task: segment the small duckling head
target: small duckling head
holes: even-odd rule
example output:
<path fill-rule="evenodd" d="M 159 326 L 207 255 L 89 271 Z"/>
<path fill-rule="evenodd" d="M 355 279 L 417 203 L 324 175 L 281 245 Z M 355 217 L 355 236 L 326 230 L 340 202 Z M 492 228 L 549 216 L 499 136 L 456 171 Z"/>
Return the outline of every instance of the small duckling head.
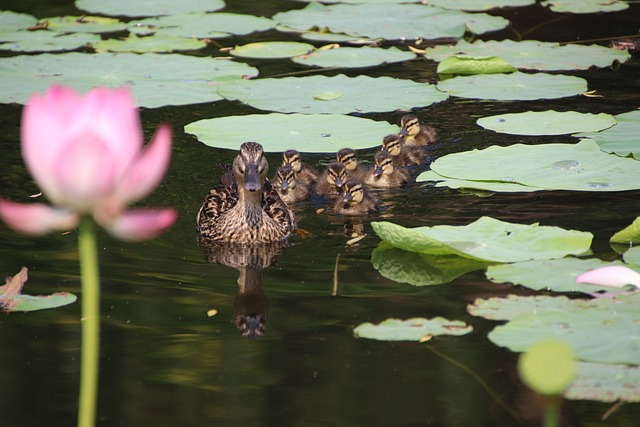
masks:
<path fill-rule="evenodd" d="M 363 186 L 360 182 L 353 180 L 348 180 L 344 185 L 342 189 L 342 193 L 343 201 L 346 206 L 351 206 L 359 204 L 364 200 L 364 190 Z"/>
<path fill-rule="evenodd" d="M 401 142 L 399 136 L 395 134 L 391 134 L 384 137 L 382 145 L 382 150 L 388 152 L 392 156 L 396 156 L 400 155 L 401 151 Z"/>
<path fill-rule="evenodd" d="M 384 174 L 385 175 L 389 175 L 393 174 L 394 170 L 393 159 L 390 153 L 385 151 L 380 151 L 375 157 L 375 165 L 373 174 L 375 177 L 379 177 Z"/>
<path fill-rule="evenodd" d="M 341 188 L 347 180 L 346 171 L 344 164 L 336 162 L 331 164 L 328 168 L 327 181 L 329 184 L 334 185 L 338 188 Z"/>
<path fill-rule="evenodd" d="M 295 173 L 299 173 L 302 168 L 302 163 L 300 155 L 297 150 L 288 150 L 283 153 L 283 166 L 290 165 Z"/>
<path fill-rule="evenodd" d="M 399 134 L 400 137 L 405 136 L 413 136 L 417 135 L 420 131 L 420 122 L 415 114 L 407 114 L 402 117 L 400 122 L 401 130 Z"/>
<path fill-rule="evenodd" d="M 354 150 L 349 148 L 343 148 L 337 152 L 336 158 L 338 162 L 344 164 L 345 168 L 349 171 L 355 171 L 358 165 L 358 162 L 356 154 Z"/>
<path fill-rule="evenodd" d="M 233 172 L 238 185 L 251 192 L 254 192 L 261 189 L 266 177 L 268 170 L 268 163 L 264 155 L 263 149 L 261 145 L 255 142 L 246 142 L 241 145 L 239 153 L 234 160 L 233 165 Z"/>
<path fill-rule="evenodd" d="M 295 189 L 297 182 L 295 177 L 295 173 L 293 169 L 290 165 L 281 166 L 277 171 L 274 183 L 277 189 L 284 191 L 291 190 Z"/>

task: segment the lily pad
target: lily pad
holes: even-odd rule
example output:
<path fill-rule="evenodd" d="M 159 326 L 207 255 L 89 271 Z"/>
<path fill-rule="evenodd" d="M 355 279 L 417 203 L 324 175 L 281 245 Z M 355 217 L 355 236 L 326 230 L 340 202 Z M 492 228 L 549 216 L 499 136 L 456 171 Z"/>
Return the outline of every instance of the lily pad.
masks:
<path fill-rule="evenodd" d="M 4 32 L 11 32 L 26 29 L 34 25 L 38 22 L 37 18 L 29 14 L 19 13 L 7 10 L 0 11 L 0 41 L 7 41 L 4 37 Z"/>
<path fill-rule="evenodd" d="M 365 46 L 363 47 L 343 47 L 332 49 L 322 49 L 316 50 L 308 54 L 292 58 L 292 61 L 303 65 L 323 67 L 351 68 L 368 67 L 376 66 L 386 63 L 400 62 L 415 59 L 416 55 L 411 52 L 403 51 L 395 47 L 384 49 Z"/>
<path fill-rule="evenodd" d="M 556 297 L 547 295 L 535 296 L 508 295 L 507 297 L 496 297 L 485 299 L 478 298 L 471 304 L 467 305 L 467 310 L 471 315 L 486 318 L 484 319 L 499 321 L 508 321 L 535 313 L 543 316 L 548 313 L 554 312 L 571 311 L 578 309 L 593 309 L 598 307 L 598 300 L 576 299 L 570 299 L 565 296 L 560 296 Z"/>
<path fill-rule="evenodd" d="M 621 156 L 627 156 L 631 155 L 636 159 L 640 160 L 640 145 L 638 142 L 638 136 L 640 133 L 640 111 L 632 111 L 614 116 L 617 123 L 616 126 L 612 127 L 601 132 L 593 133 L 578 133 L 573 136 L 584 138 L 595 140 L 603 151 Z"/>
<path fill-rule="evenodd" d="M 547 396 L 560 396 L 569 386 L 573 382 L 576 372 L 576 365 L 573 352 L 570 346 L 561 340 L 544 340 L 536 343 L 520 356 L 518 363 L 518 372 L 520 377 L 529 388 L 539 394 Z"/>
<path fill-rule="evenodd" d="M 420 318 L 413 318 L 405 320 L 397 319 L 387 319 L 379 324 L 365 323 L 358 326 L 353 330 L 356 337 L 372 339 L 384 341 L 424 341 L 433 336 L 440 335 L 450 335 L 459 336 L 467 334 L 471 332 L 473 328 L 461 321 L 454 320 L 450 320 L 440 317 L 436 317 L 432 319 Z"/>
<path fill-rule="evenodd" d="M 557 135 L 570 134 L 579 131 L 586 131 L 591 132 L 606 129 L 616 124 L 616 120 L 611 115 L 604 113 L 597 114 L 581 113 L 573 111 L 559 112 L 551 110 L 537 112 L 531 111 L 483 117 L 477 120 L 477 124 L 482 127 L 496 132 L 519 135 Z"/>
<path fill-rule="evenodd" d="M 577 370 L 576 378 L 573 383 L 565 393 L 564 397 L 571 400 L 589 400 L 607 402 L 614 402 L 618 401 L 627 402 L 640 402 L 640 366 L 616 365 L 610 365 L 597 363 L 583 362 L 578 362 L 576 366 Z"/>
<path fill-rule="evenodd" d="M 562 45 L 558 43 L 527 40 L 518 42 L 510 40 L 494 41 L 485 41 L 479 40 L 472 43 L 460 39 L 455 45 L 439 45 L 425 50 L 425 57 L 440 62 L 454 55 L 485 56 L 497 56 L 519 69 L 550 71 L 572 70 L 577 69 L 585 70 L 594 66 L 599 67 L 607 67 L 616 61 L 624 62 L 630 58 L 630 54 L 626 51 L 618 50 L 598 45 L 584 45 L 570 44 Z"/>
<path fill-rule="evenodd" d="M 562 13 L 572 13 L 579 14 L 605 12 L 615 12 L 627 9 L 629 6 L 626 2 L 617 0 L 582 0 L 578 1 L 572 0 L 551 0 L 547 1 L 544 1 L 540 4 L 545 7 L 549 7 L 552 11 Z"/>
<path fill-rule="evenodd" d="M 499 8 L 508 8 L 529 6 L 535 4 L 535 0 L 429 0 L 429 4 L 430 4 L 448 9 L 461 10 L 475 12 L 484 11 Z"/>
<path fill-rule="evenodd" d="M 315 49 L 313 45 L 307 43 L 295 42 L 287 42 L 276 41 L 272 42 L 257 42 L 235 47 L 230 52 L 231 55 L 247 58 L 269 58 L 273 59 L 284 58 L 289 58 L 308 53 Z"/>
<path fill-rule="evenodd" d="M 420 174 L 417 178 L 417 182 L 434 182 L 436 187 L 447 187 L 455 189 L 477 189 L 481 191 L 496 192 L 531 192 L 545 190 L 542 188 L 538 188 L 505 181 L 506 182 L 490 181 L 476 181 L 444 177 L 431 170 L 429 170 Z"/>
<path fill-rule="evenodd" d="M 640 188 L 640 170 L 636 160 L 609 155 L 600 150 L 593 140 L 585 139 L 576 144 L 548 144 L 532 145 L 516 144 L 506 147 L 492 146 L 482 150 L 475 150 L 447 155 L 438 159 L 431 164 L 431 170 L 441 177 L 446 186 L 446 179 L 465 180 L 465 186 L 469 188 L 485 189 L 485 182 L 490 186 L 498 182 L 512 183 L 549 190 L 590 191 L 626 191 Z M 423 181 L 425 176 L 421 175 L 416 180 Z M 431 174 L 428 178 L 432 179 L 435 175 Z M 471 163 L 474 167 L 468 168 Z"/>
<path fill-rule="evenodd" d="M 624 261 L 628 264 L 632 264 L 634 266 L 640 266 L 640 246 L 636 246 L 627 250 L 623 255 L 623 257 Z"/>
<path fill-rule="evenodd" d="M 49 30 L 64 32 L 83 33 L 106 33 L 126 30 L 127 24 L 115 18 L 95 16 L 64 16 L 60 17 L 50 17 L 39 21 L 46 22 Z"/>
<path fill-rule="evenodd" d="M 468 76 L 460 76 L 443 81 L 438 84 L 438 89 L 447 92 L 452 96 L 468 98 L 499 100 L 524 100 L 551 99 L 574 96 L 584 92 L 588 89 L 586 80 L 575 76 L 559 75 L 552 75 L 543 73 L 529 74 L 518 72 L 510 74 L 488 74 Z"/>
<path fill-rule="evenodd" d="M 629 244 L 633 244 L 640 243 L 640 217 L 637 217 L 630 225 L 614 234 L 609 241 L 613 243 Z"/>
<path fill-rule="evenodd" d="M 593 237 L 591 233 L 548 226 L 515 224 L 501 221 L 490 217 L 483 217 L 466 226 L 451 226 L 443 225 L 428 227 L 406 228 L 390 222 L 371 222 L 374 230 L 382 240 L 400 249 L 413 252 L 438 255 L 453 254 L 464 257 L 496 263 L 516 262 L 537 259 L 550 259 L 583 253 L 589 249 Z"/>
<path fill-rule="evenodd" d="M 217 82 L 241 79 L 243 75 L 257 75 L 257 70 L 245 64 L 230 61 L 173 54 L 169 55 L 146 53 L 141 55 L 129 53 L 109 54 L 105 53 L 97 54 L 67 53 L 58 55 L 46 54 L 31 56 L 24 55 L 0 59 L 0 102 L 7 103 L 25 103 L 34 92 L 43 92 L 53 83 L 68 85 L 80 91 L 86 91 L 95 86 L 126 86 L 130 87 L 139 106 L 152 108 L 167 105 L 179 105 L 212 102 L 222 99 L 215 90 Z"/>
<path fill-rule="evenodd" d="M 185 132 L 193 134 L 203 143 L 210 146 L 235 150 L 243 141 L 259 141 L 267 152 L 282 152 L 294 148 L 302 152 L 328 153 L 337 151 L 347 145 L 353 149 L 370 148 L 379 144 L 379 136 L 398 132 L 399 128 L 386 122 L 350 116 L 318 114 L 314 115 L 296 114 L 280 114 L 275 113 L 238 116 L 230 116 L 196 121 L 185 126 Z"/>
<path fill-rule="evenodd" d="M 95 50 L 99 52 L 103 51 L 120 52 L 166 52 L 179 51 L 196 50 L 206 47 L 206 43 L 198 39 L 173 36 L 150 36 L 140 37 L 135 34 L 130 34 L 126 39 L 112 39 L 102 40 L 94 44 Z"/>
<path fill-rule="evenodd" d="M 44 31 L 18 31 L 11 33 L 3 33 L 1 37 L 9 42 L 4 43 L 0 43 L 0 49 L 18 52 L 47 52 L 56 51 L 73 50 L 99 42 L 101 39 L 99 35 L 78 33 L 70 34 L 65 34 L 58 32 L 42 30 Z"/>
<path fill-rule="evenodd" d="M 339 33 L 335 33 L 318 31 L 305 31 L 291 30 L 291 31 L 299 34 L 303 38 L 309 40 L 330 43 L 338 43 L 361 44 L 371 44 L 376 42 L 374 40 L 362 37 L 357 37 Z M 277 29 L 281 31 L 288 32 L 284 27 L 278 25 Z"/>
<path fill-rule="evenodd" d="M 483 74 L 504 73 L 510 73 L 516 71 L 516 68 L 501 58 L 494 56 L 477 56 L 455 55 L 444 60 L 438 64 L 437 70 L 438 74 L 465 75 Z"/>
<path fill-rule="evenodd" d="M 138 1 L 124 0 L 111 0 L 107 1 L 99 0 L 75 0 L 75 6 L 79 9 L 94 13 L 113 16 L 121 16 L 140 17 L 166 15 L 195 12 L 212 12 L 224 8 L 226 4 L 221 0 L 182 0 L 178 2 L 171 0 L 142 0 Z"/>
<path fill-rule="evenodd" d="M 455 255 L 432 255 L 405 251 L 394 247 L 385 242 L 381 242 L 379 246 L 373 250 L 371 260 L 374 267 L 382 276 L 400 283 L 406 283 L 416 286 L 427 286 L 448 283 L 467 272 L 484 269 L 490 264 L 485 262 Z"/>
<path fill-rule="evenodd" d="M 437 90 L 433 85 L 388 77 L 370 77 L 366 76 L 348 77 L 343 74 L 331 77 L 321 76 L 275 78 L 230 81 L 219 86 L 218 93 L 225 98 L 231 100 L 238 100 L 259 109 L 289 113 L 297 112 L 307 114 L 319 113 L 340 114 L 404 110 L 419 106 L 425 106 L 446 100 L 448 95 Z M 340 93 L 343 95 L 333 100 L 318 99 L 323 93 Z"/>
<path fill-rule="evenodd" d="M 34 296 L 22 294 L 23 287 L 28 278 L 28 268 L 22 267 L 21 271 L 12 277 L 7 277 L 6 284 L 0 287 L 0 309 L 9 312 L 21 311 L 25 312 L 59 307 L 70 304 L 76 301 L 77 297 L 72 294 L 64 292 L 43 296 Z"/>

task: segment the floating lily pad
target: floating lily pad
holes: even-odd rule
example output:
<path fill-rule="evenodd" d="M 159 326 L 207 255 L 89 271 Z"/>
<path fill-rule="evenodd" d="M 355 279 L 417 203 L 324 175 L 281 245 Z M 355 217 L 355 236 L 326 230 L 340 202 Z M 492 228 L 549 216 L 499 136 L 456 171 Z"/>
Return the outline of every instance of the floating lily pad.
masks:
<path fill-rule="evenodd" d="M 94 44 L 94 48 L 99 52 L 103 51 L 120 52 L 166 52 L 179 51 L 196 50 L 206 47 L 206 43 L 198 39 L 173 36 L 150 36 L 140 37 L 135 34 L 131 34 L 125 39 L 112 39 L 102 40 Z"/>
<path fill-rule="evenodd" d="M 438 89 L 447 92 L 452 96 L 467 98 L 502 100 L 529 100 L 561 98 L 578 95 L 588 89 L 586 80 L 575 76 L 553 75 L 543 73 L 529 74 L 515 72 L 511 74 L 489 74 L 469 76 L 460 76 L 443 81 L 438 84 Z"/>
<path fill-rule="evenodd" d="M 633 244 L 640 243 L 640 217 L 637 217 L 630 225 L 621 230 L 616 233 L 611 237 L 610 242 L 614 243 L 629 244 Z"/>
<path fill-rule="evenodd" d="M 76 0 L 75 4 L 77 8 L 92 13 L 96 13 L 113 16 L 125 16 L 140 17 L 166 15 L 195 12 L 210 12 L 222 9 L 225 5 L 224 1 L 220 0 L 182 0 L 178 2 L 171 0 L 143 0 L 139 1 L 123 0 Z"/>
<path fill-rule="evenodd" d="M 382 276 L 400 283 L 406 283 L 416 286 L 427 286 L 448 283 L 468 272 L 486 268 L 489 263 L 455 255 L 431 255 L 405 251 L 394 247 L 385 242 L 381 242 L 379 246 L 373 250 L 371 260 L 374 267 Z"/>
<path fill-rule="evenodd" d="M 308 54 L 292 58 L 292 61 L 304 65 L 323 67 L 356 68 L 377 66 L 386 63 L 401 62 L 416 58 L 415 54 L 411 52 L 403 51 L 395 47 L 384 49 L 365 46 L 363 47 L 343 47 L 332 49 L 322 49 L 316 50 Z"/>
<path fill-rule="evenodd" d="M 444 60 L 438 64 L 437 70 L 438 74 L 465 75 L 503 73 L 508 73 L 516 71 L 516 68 L 501 58 L 493 56 L 476 56 L 454 55 Z"/>
<path fill-rule="evenodd" d="M 588 138 L 596 141 L 603 151 L 621 156 L 627 156 L 631 155 L 640 161 L 640 145 L 638 142 L 638 136 L 640 133 L 640 111 L 631 111 L 631 112 L 620 114 L 614 116 L 617 122 L 616 126 L 610 128 L 598 133 L 582 133 L 576 134 L 573 136 Z"/>
<path fill-rule="evenodd" d="M 538 112 L 530 111 L 519 113 L 504 114 L 479 118 L 476 123 L 481 127 L 501 133 L 520 135 L 557 135 L 570 134 L 579 131 L 586 131 L 591 132 L 606 129 L 616 124 L 616 120 L 611 115 L 604 113 L 597 114 L 581 113 L 573 111 L 561 112 L 548 110 Z"/>
<path fill-rule="evenodd" d="M 335 33 L 318 31 L 303 31 L 291 30 L 291 32 L 296 32 L 303 38 L 308 40 L 332 43 L 368 44 L 376 43 L 374 40 L 362 37 L 357 37 L 339 33 Z M 288 32 L 288 31 L 280 25 L 277 29 L 281 31 Z"/>
<path fill-rule="evenodd" d="M 607 402 L 614 402 L 618 401 L 627 402 L 640 402 L 640 366 L 616 365 L 609 365 L 596 363 L 582 362 L 577 362 L 577 374 L 573 383 L 565 393 L 563 397 L 573 400 L 589 400 Z"/>
<path fill-rule="evenodd" d="M 12 277 L 7 277 L 6 285 L 0 286 L 0 309 L 9 312 L 21 311 L 25 312 L 59 307 L 70 304 L 76 301 L 77 297 L 75 295 L 65 292 L 42 296 L 34 296 L 22 294 L 23 287 L 28 278 L 28 271 L 26 267 L 22 267 L 21 271 Z"/>
<path fill-rule="evenodd" d="M 78 33 L 78 32 L 91 33 L 106 33 L 126 30 L 127 24 L 117 19 L 113 18 L 94 16 L 63 16 L 61 17 L 52 17 L 41 20 L 41 22 L 46 22 L 49 30 Z"/>
<path fill-rule="evenodd" d="M 295 112 L 309 114 L 317 113 L 344 114 L 355 112 L 371 112 L 407 110 L 417 106 L 426 106 L 447 99 L 447 95 L 428 83 L 420 83 L 409 80 L 381 77 L 376 78 L 366 76 L 348 77 L 343 74 L 331 77 L 321 76 L 275 78 L 231 81 L 219 86 L 218 93 L 225 98 L 231 100 L 238 100 L 259 109 L 290 113 Z M 317 97 L 326 93 L 342 93 L 340 97 L 330 100 Z"/>
<path fill-rule="evenodd" d="M 249 58 L 270 58 L 274 59 L 283 58 L 289 58 L 308 53 L 316 48 L 312 45 L 307 43 L 295 42 L 282 42 L 277 41 L 273 42 L 257 42 L 235 47 L 229 53 L 235 56 Z"/>
<path fill-rule="evenodd" d="M 447 187 L 455 189 L 476 189 L 481 191 L 496 192 L 531 192 L 545 190 L 542 188 L 537 188 L 510 182 L 484 181 L 476 181 L 444 177 L 431 170 L 429 170 L 420 174 L 417 178 L 417 182 L 434 182 L 436 187 Z"/>
<path fill-rule="evenodd" d="M 542 6 L 549 7 L 552 11 L 562 13 L 572 13 L 579 14 L 605 12 L 615 12 L 627 9 L 629 6 L 626 2 L 617 0 L 582 0 L 578 1 L 572 0 L 550 0 L 541 2 Z"/>
<path fill-rule="evenodd" d="M 489 10 L 497 8 L 507 8 L 529 6 L 535 4 L 535 0 L 429 0 L 429 4 L 430 4 L 448 9 L 471 11 L 476 12 Z"/>
<path fill-rule="evenodd" d="M 427 39 L 450 38 L 461 38 L 468 27 L 471 32 L 479 33 L 504 29 L 509 24 L 506 19 L 485 14 L 470 14 L 465 12 L 448 10 L 433 6 L 413 4 L 395 4 L 391 3 L 341 4 L 325 6 L 319 3 L 311 3 L 303 9 L 277 13 L 272 18 L 284 26 L 304 31 L 314 28 L 328 29 L 332 33 L 342 33 L 358 37 L 379 38 L 390 40 L 423 38 Z"/>
<path fill-rule="evenodd" d="M 0 43 L 0 49 L 18 52 L 47 52 L 56 51 L 73 50 L 96 43 L 101 40 L 100 36 L 92 34 L 85 34 L 79 33 L 69 34 L 65 34 L 58 32 L 42 30 L 44 31 L 18 31 L 11 33 L 3 33 L 1 37 L 9 42 L 4 43 Z"/>
<path fill-rule="evenodd" d="M 26 14 L 13 12 L 13 11 L 4 10 L 0 12 L 0 41 L 8 41 L 4 37 L 4 33 L 27 29 L 35 24 L 39 21 L 34 16 Z"/>
<path fill-rule="evenodd" d="M 599 67 L 607 67 L 616 61 L 625 62 L 631 55 L 626 51 L 618 50 L 598 45 L 582 45 L 572 44 L 562 45 L 558 43 L 527 40 L 518 42 L 510 40 L 494 41 L 483 41 L 479 40 L 472 43 L 460 39 L 455 45 L 439 45 L 425 50 L 425 57 L 440 62 L 454 55 L 485 56 L 497 56 L 519 69 L 526 69 L 546 71 L 552 71 L 582 69 L 587 69 L 594 66 Z"/>
<path fill-rule="evenodd" d="M 627 250 L 623 255 L 623 257 L 624 261 L 628 264 L 632 264 L 634 266 L 640 266 L 640 246 L 636 246 Z"/>
<path fill-rule="evenodd" d="M 509 295 L 506 297 L 496 297 L 485 299 L 478 298 L 471 304 L 467 306 L 467 310 L 471 315 L 486 318 L 484 319 L 499 321 L 508 321 L 534 313 L 541 315 L 552 312 L 571 311 L 578 309 L 592 309 L 598 307 L 598 300 L 578 299 L 570 299 L 565 296 L 559 296 L 557 297 L 544 295 L 540 296 L 531 296 Z"/>
<path fill-rule="evenodd" d="M 518 363 L 518 372 L 520 377 L 529 388 L 539 394 L 547 396 L 560 396 L 568 388 L 575 378 L 576 372 L 576 363 L 574 359 L 573 351 L 569 345 L 564 342 L 559 340 L 552 339 L 550 340 L 543 340 L 536 343 L 520 356 Z"/>
<path fill-rule="evenodd" d="M 102 53 L 98 54 L 67 53 L 54 55 L 46 54 L 31 56 L 24 55 L 0 59 L 0 103 L 25 103 L 34 92 L 44 92 L 52 83 L 65 84 L 81 91 L 86 91 L 96 86 L 126 86 L 130 87 L 139 106 L 152 108 L 167 105 L 179 105 L 210 102 L 222 99 L 215 90 L 215 84 L 224 80 L 241 79 L 243 75 L 257 75 L 257 70 L 245 64 L 230 61 L 173 54 L 167 55 L 148 53 L 142 55 L 129 53 L 113 54 Z"/>
<path fill-rule="evenodd" d="M 379 324 L 365 323 L 358 326 L 353 330 L 356 337 L 372 339 L 384 341 L 423 341 L 437 335 L 449 335 L 460 336 L 471 332 L 473 328 L 462 321 L 450 320 L 440 317 L 436 317 L 432 319 L 420 318 L 413 318 L 405 320 L 397 319 L 387 319 Z"/>
<path fill-rule="evenodd" d="M 256 141 L 261 143 L 266 151 L 281 152 L 291 149 L 296 149 L 302 152 L 335 152 L 346 146 L 356 149 L 369 148 L 379 144 L 379 136 L 398 132 L 399 128 L 386 122 L 350 116 L 318 114 L 314 115 L 296 114 L 266 114 L 223 117 L 196 121 L 185 126 L 185 132 L 196 135 L 199 140 L 209 146 L 236 150 L 243 141 Z"/>
<path fill-rule="evenodd" d="M 551 144 L 529 145 L 517 144 L 507 147 L 494 146 L 481 150 L 475 150 L 451 154 L 437 159 L 431 166 L 433 172 L 441 177 L 444 185 L 448 185 L 446 179 L 465 180 L 464 187 L 481 189 L 490 188 L 497 182 L 510 183 L 550 190 L 591 191 L 626 191 L 640 188 L 640 169 L 636 160 L 609 155 L 600 150 L 597 144 L 591 140 L 585 139 L 576 144 Z M 417 181 L 424 181 L 424 175 L 419 175 Z M 433 179 L 434 175 L 430 174 L 426 178 Z M 502 191 L 510 191 L 505 186 Z M 513 191 L 519 191 L 516 186 Z"/>
<path fill-rule="evenodd" d="M 499 263 L 523 261 L 535 259 L 550 259 L 583 253 L 589 249 L 593 237 L 591 233 L 548 226 L 515 224 L 501 221 L 490 217 L 483 217 L 466 226 L 451 226 L 443 225 L 428 227 L 406 228 L 390 222 L 371 222 L 374 230 L 382 240 L 395 247 L 408 251 L 428 254 L 443 255 L 451 254 L 483 261 Z"/>
<path fill-rule="evenodd" d="M 260 31 L 265 31 L 275 27 L 275 22 L 268 18 L 242 14 L 226 13 L 183 13 L 138 20 L 129 22 L 129 31 L 139 34 L 147 34 L 151 33 L 174 36 L 204 38 L 220 38 L 232 35 L 244 35 Z"/>

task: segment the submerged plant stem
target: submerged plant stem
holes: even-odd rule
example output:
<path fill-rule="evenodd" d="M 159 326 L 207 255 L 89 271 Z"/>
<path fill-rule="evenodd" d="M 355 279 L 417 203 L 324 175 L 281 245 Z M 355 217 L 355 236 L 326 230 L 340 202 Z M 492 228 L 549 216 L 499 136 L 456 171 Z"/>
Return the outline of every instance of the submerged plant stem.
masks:
<path fill-rule="evenodd" d="M 98 382 L 99 348 L 100 320 L 100 293 L 99 270 L 95 235 L 93 230 L 94 226 L 91 218 L 85 217 L 80 224 L 78 240 L 79 244 L 80 269 L 81 277 L 81 321 L 82 329 L 81 374 L 78 419 L 78 427 L 93 427 L 95 422 Z"/>

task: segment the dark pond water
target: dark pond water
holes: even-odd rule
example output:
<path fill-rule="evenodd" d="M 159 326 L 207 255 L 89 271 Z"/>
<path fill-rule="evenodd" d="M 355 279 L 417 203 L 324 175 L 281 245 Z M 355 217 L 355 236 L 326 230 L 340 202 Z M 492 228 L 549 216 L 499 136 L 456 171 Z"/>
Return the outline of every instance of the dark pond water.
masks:
<path fill-rule="evenodd" d="M 478 297 L 527 292 L 521 289 L 489 283 L 480 270 L 463 276 L 446 285 L 418 287 L 386 280 L 373 268 L 370 255 L 379 242 L 368 223 L 376 216 L 346 227 L 363 227 L 367 238 L 348 248 L 344 220 L 315 213 L 321 202 L 312 201 L 297 207 L 300 227 L 309 232 L 309 238 L 295 237 L 270 268 L 247 272 L 248 290 L 239 294 L 238 269 L 211 261 L 195 240 L 194 219 L 203 197 L 219 175 L 216 162 L 230 161 L 236 153 L 208 148 L 183 131 L 183 125 L 198 119 L 257 112 L 251 108 L 227 102 L 141 111 L 148 137 L 161 121 L 174 123 L 174 158 L 164 184 L 143 204 L 151 206 L 176 206 L 181 216 L 173 228 L 157 240 L 136 244 L 121 243 L 102 233 L 99 238 L 103 287 L 99 426 L 296 426 L 497 426 L 538 425 L 537 401 L 520 383 L 515 372 L 516 355 L 490 344 L 486 336 L 496 323 L 467 315 L 465 306 Z M 80 344 L 79 304 L 62 309 L 0 316 L 0 426 L 74 426 L 77 408 Z M 607 240 L 640 213 L 640 192 L 596 194 L 560 192 L 500 195 L 485 198 L 416 184 L 381 196 L 395 205 L 384 216 L 405 226 L 468 223 L 484 215 L 525 224 L 535 222 L 593 232 L 593 254 L 609 260 L 616 257 Z M 442 133 L 436 156 L 497 144 L 567 142 L 571 137 L 538 138 L 500 135 L 476 127 L 475 119 L 488 114 L 549 109 L 619 114 L 640 107 L 640 63 L 636 60 L 618 68 L 579 72 L 604 98 L 577 97 L 545 102 L 491 102 L 455 99 L 416 111 Z M 76 232 L 42 238 L 23 238 L 0 225 L 0 272 L 14 275 L 23 264 L 31 270 L 27 290 L 32 294 L 79 290 Z M 640 5 L 634 3 L 627 12 L 564 17 L 534 7 L 498 12 L 512 21 L 513 28 L 486 38 L 522 38 L 550 41 L 573 41 L 638 34 Z M 443 316 L 468 321 L 476 330 L 468 336 L 435 338 L 427 344 L 379 342 L 353 338 L 352 329 L 361 322 L 413 317 Z M 0 105 L 1 150 L 0 187 L 1 196 L 23 201 L 38 190 L 24 168 L 19 152 L 20 105 Z M 640 423 L 640 404 L 625 404 L 605 421 L 600 420 L 611 404 L 577 401 L 563 404 L 563 425 L 631 426 Z M 348 72 L 435 81 L 435 63 L 420 59 L 408 63 Z M 243 339 L 233 320 L 242 311 L 262 311 L 268 321 L 262 339 Z M 72 3 L 31 0 L 9 8 L 41 17 L 77 13 Z M 269 16 L 278 11 L 304 6 L 296 2 L 236 1 L 227 10 Z M 284 61 L 250 61 L 266 76 L 302 70 Z M 227 46 L 262 39 L 286 39 L 286 35 L 275 32 L 220 42 Z M 397 123 L 401 112 L 368 116 Z M 306 156 L 312 164 L 327 164 L 331 155 Z M 334 265 L 339 254 L 339 287 L 333 292 Z M 268 155 L 272 166 L 279 162 L 280 153 Z M 373 151 L 362 152 L 363 159 L 372 159 Z M 213 46 L 202 55 L 218 55 Z M 208 310 L 217 309 L 217 315 L 208 318 Z"/>

